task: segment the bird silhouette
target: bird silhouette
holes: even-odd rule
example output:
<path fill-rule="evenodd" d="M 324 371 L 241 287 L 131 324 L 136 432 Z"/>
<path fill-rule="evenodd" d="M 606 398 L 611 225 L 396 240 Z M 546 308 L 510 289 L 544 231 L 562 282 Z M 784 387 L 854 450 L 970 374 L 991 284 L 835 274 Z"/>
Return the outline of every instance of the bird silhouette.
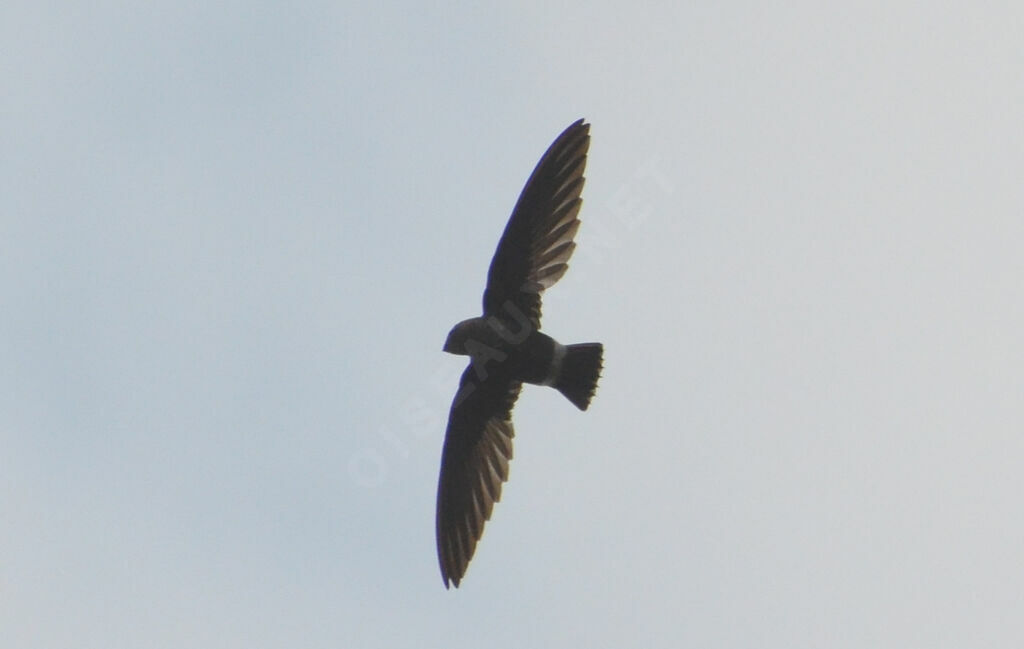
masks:
<path fill-rule="evenodd" d="M 438 557 L 445 587 L 460 584 L 509 473 L 514 433 L 511 414 L 523 382 L 554 387 L 582 411 L 588 409 L 602 368 L 603 347 L 599 342 L 563 345 L 540 331 L 541 294 L 563 277 L 575 247 L 574 238 L 578 229 L 585 164 L 590 141 L 589 126 L 582 118 L 565 129 L 549 147 L 530 176 L 512 212 L 491 263 L 483 299 L 483 314 L 455 324 L 442 348 L 447 352 L 471 357 L 451 406 L 442 455 L 437 501 L 436 526 Z"/>

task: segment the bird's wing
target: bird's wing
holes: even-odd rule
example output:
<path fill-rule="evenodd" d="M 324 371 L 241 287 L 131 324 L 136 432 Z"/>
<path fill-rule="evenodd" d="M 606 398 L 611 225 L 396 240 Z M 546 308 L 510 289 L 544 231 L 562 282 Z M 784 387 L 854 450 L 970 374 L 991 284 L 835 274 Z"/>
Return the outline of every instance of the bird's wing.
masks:
<path fill-rule="evenodd" d="M 486 381 L 478 381 L 471 363 L 462 376 L 459 389 L 451 408 L 442 457 L 437 500 L 436 528 L 439 562 L 446 589 L 452 582 L 457 587 L 463 576 L 494 505 L 500 498 L 503 481 L 507 480 L 514 432 L 510 413 L 520 391 L 521 383 L 492 373 Z"/>
<path fill-rule="evenodd" d="M 560 279 L 567 269 L 567 263 L 575 247 L 573 240 L 580 223 L 577 217 L 581 204 L 580 196 L 584 182 L 584 171 L 589 144 L 589 126 L 581 118 L 563 131 L 544 154 L 524 187 L 498 245 L 490 267 L 483 302 L 484 314 L 506 319 L 517 310 L 531 320 L 534 328 L 539 328 L 541 309 L 540 293 Z"/>

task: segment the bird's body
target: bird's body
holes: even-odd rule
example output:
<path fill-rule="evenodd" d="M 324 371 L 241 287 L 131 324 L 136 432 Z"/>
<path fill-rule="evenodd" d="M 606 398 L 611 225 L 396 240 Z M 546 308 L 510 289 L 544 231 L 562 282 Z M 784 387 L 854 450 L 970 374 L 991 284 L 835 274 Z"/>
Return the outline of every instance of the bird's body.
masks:
<path fill-rule="evenodd" d="M 523 331 L 514 332 L 498 319 L 489 321 L 484 316 L 461 321 L 454 329 L 443 350 L 455 354 L 469 355 L 478 379 L 485 380 L 492 374 L 516 379 L 523 382 L 544 385 L 546 379 L 558 369 L 553 366 L 556 349 L 564 347 L 545 334 L 531 327 Z"/>
<path fill-rule="evenodd" d="M 563 345 L 540 331 L 540 295 L 564 274 L 575 245 L 586 155 L 589 145 L 589 125 L 579 120 L 566 129 L 544 154 L 522 192 L 492 260 L 483 302 L 483 315 L 459 322 L 450 332 L 443 348 L 446 352 L 470 356 L 470 364 L 464 372 L 449 415 L 438 488 L 437 521 L 438 554 L 444 583 L 458 586 L 508 474 L 514 431 L 510 415 L 523 383 L 553 386 L 581 410 L 587 410 L 602 368 L 603 346 L 599 343 Z"/>

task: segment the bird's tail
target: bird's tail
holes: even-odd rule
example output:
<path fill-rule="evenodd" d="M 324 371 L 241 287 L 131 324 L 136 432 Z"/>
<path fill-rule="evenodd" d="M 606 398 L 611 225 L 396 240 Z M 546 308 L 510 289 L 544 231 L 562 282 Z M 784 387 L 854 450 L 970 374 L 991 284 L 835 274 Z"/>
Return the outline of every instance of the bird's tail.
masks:
<path fill-rule="evenodd" d="M 559 391 L 581 410 L 586 410 L 595 392 L 602 367 L 603 347 L 602 343 L 584 343 L 565 346 L 565 355 L 562 360 L 554 386 Z"/>

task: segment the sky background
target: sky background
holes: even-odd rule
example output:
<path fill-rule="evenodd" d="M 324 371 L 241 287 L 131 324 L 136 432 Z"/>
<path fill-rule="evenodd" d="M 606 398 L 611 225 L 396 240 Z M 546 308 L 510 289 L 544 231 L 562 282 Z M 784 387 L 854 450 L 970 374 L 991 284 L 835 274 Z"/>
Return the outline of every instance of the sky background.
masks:
<path fill-rule="evenodd" d="M 1019 647 L 1024 634 L 1024 183 L 1024 12 L 1018 3 L 506 3 L 500 6 L 225 2 L 8 2 L 0 13 L 0 646 L 33 648 L 124 647 L 737 647 Z M 605 372 L 591 410 L 581 414 L 553 390 L 527 386 L 518 403 L 512 475 L 460 589 L 443 589 L 433 540 L 436 481 L 447 411 L 466 360 L 440 352 L 450 325 L 479 312 L 487 265 L 523 182 L 555 135 L 580 116 L 593 123 L 579 245 L 567 275 L 545 295 L 544 330 L 563 342 L 603 341 Z"/>

